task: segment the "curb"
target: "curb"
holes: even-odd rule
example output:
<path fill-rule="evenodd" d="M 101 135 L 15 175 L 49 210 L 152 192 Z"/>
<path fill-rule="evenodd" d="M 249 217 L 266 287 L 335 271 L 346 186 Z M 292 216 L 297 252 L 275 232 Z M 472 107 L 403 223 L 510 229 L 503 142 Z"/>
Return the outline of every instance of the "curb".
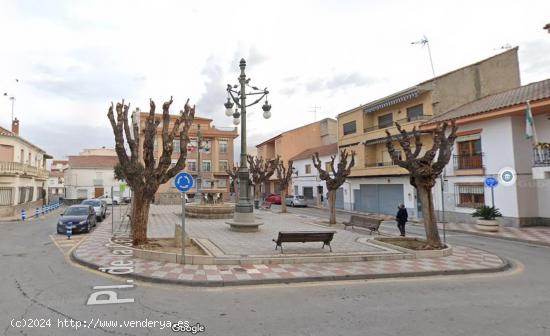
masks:
<path fill-rule="evenodd" d="M 448 270 L 418 272 L 396 273 L 374 274 L 364 274 L 332 276 L 318 276 L 297 278 L 279 279 L 264 279 L 234 280 L 226 281 L 222 280 L 204 281 L 197 281 L 177 279 L 167 279 L 151 277 L 134 273 L 119 275 L 115 275 L 121 277 L 134 279 L 154 283 L 183 285 L 191 287 L 217 287 L 240 286 L 254 285 L 299 283 L 356 280 L 389 279 L 387 278 L 407 278 L 422 277 L 442 275 L 459 275 L 491 273 L 506 271 L 512 267 L 512 263 L 504 257 L 498 256 L 503 264 L 497 267 L 478 269 Z M 77 257 L 75 254 L 76 249 L 71 250 L 70 259 L 79 264 L 101 273 L 98 269 L 98 265 L 88 262 Z"/>
<path fill-rule="evenodd" d="M 479 232 L 462 230 L 456 229 L 450 229 L 446 228 L 446 231 L 450 231 L 451 232 L 468 234 L 482 237 L 498 239 L 519 242 L 528 244 L 532 244 L 541 246 L 550 247 L 550 243 L 540 241 L 509 237 L 499 236 L 492 235 Z M 416 226 L 420 226 L 422 225 L 416 224 Z"/>

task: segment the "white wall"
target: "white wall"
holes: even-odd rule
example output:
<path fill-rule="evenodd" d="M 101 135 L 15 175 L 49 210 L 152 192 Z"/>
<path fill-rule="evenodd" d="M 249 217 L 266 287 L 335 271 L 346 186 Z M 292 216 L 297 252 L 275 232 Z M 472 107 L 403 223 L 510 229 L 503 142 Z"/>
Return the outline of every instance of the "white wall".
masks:
<path fill-rule="evenodd" d="M 118 191 L 121 182 L 114 179 L 114 172 L 113 168 L 100 169 L 78 168 L 69 168 L 65 174 L 66 199 L 78 199 L 78 190 L 86 190 L 87 198 L 93 198 L 95 195 L 95 187 L 104 187 L 104 193 L 109 195 L 113 186 L 115 191 Z M 102 181 L 102 185 L 94 185 L 94 180 L 101 179 Z"/>
<path fill-rule="evenodd" d="M 313 164 L 311 157 L 306 159 L 296 160 L 292 163 L 299 175 L 293 177 L 291 191 L 291 193 L 294 193 L 295 186 L 298 186 L 298 195 L 303 195 L 303 187 L 313 187 L 313 196 L 315 199 L 318 195 L 317 188 L 320 184 L 323 188 L 323 192 L 326 196 L 327 191 L 326 182 L 319 179 L 319 175 L 317 170 Z M 330 154 L 326 156 L 320 156 L 319 158 L 322 163 L 322 168 L 325 169 L 326 162 L 331 162 Z M 306 175 L 306 171 L 305 167 L 307 164 L 311 165 L 311 173 Z M 336 157 L 335 162 L 335 166 L 339 162 L 338 157 Z"/>

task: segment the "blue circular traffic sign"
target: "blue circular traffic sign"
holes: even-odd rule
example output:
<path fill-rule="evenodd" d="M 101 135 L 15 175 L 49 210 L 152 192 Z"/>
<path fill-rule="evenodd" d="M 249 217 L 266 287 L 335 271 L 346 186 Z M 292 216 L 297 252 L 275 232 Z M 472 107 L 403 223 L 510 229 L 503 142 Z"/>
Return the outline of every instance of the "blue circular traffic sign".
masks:
<path fill-rule="evenodd" d="M 181 192 L 186 192 L 190 190 L 192 188 L 193 184 L 193 178 L 189 173 L 183 172 L 181 172 L 176 175 L 175 180 L 175 187 Z"/>
<path fill-rule="evenodd" d="M 487 187 L 492 188 L 496 187 L 498 184 L 498 180 L 496 178 L 489 176 L 487 177 L 486 177 L 484 182 Z"/>

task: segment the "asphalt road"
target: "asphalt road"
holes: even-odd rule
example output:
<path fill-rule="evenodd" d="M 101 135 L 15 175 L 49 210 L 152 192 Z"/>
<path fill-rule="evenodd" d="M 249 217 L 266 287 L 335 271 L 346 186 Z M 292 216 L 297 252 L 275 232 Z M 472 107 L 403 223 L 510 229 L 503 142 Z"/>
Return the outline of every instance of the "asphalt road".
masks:
<path fill-rule="evenodd" d="M 125 281 L 74 265 L 65 257 L 72 243 L 55 234 L 55 215 L 45 219 L 23 223 L 0 223 L 0 331 L 5 335 L 165 335 L 174 333 L 160 324 L 144 326 L 145 321 L 188 321 L 206 326 L 205 335 L 485 335 L 550 335 L 550 248 L 521 243 L 454 233 L 448 234 L 450 244 L 463 244 L 487 250 L 510 259 L 517 264 L 512 270 L 497 274 L 321 283 L 202 289 L 137 282 L 132 288 L 115 289 L 119 299 L 134 299 L 134 303 L 95 305 L 87 305 L 88 297 L 99 290 L 93 286 L 110 285 L 128 285 Z M 290 209 L 303 215 L 326 217 L 326 211 L 315 209 Z M 422 233 L 422 228 L 409 226 L 408 231 Z M 43 327 L 11 327 L 20 323 Z M 118 326 L 99 326 L 108 321 Z M 99 322 L 95 328 L 83 326 Z M 136 323 L 134 328 L 123 324 Z M 56 243 L 49 236 L 57 236 Z M 83 237 L 76 235 L 73 242 Z M 385 225 L 390 230 L 394 225 Z"/>

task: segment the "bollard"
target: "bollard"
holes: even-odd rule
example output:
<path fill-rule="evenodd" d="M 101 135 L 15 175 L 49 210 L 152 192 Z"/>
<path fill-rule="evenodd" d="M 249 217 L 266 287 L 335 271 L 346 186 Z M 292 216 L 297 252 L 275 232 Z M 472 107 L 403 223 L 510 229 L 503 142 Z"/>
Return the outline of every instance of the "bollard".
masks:
<path fill-rule="evenodd" d="M 45 207 L 43 204 L 42 209 L 42 214 L 45 215 L 46 213 Z"/>
<path fill-rule="evenodd" d="M 69 240 L 71 239 L 72 233 L 72 224 L 73 223 L 70 222 L 66 223 L 66 234 Z"/>
<path fill-rule="evenodd" d="M 21 215 L 22 221 L 25 221 L 26 219 L 26 211 L 25 209 L 21 209 Z"/>
<path fill-rule="evenodd" d="M 35 217 L 38 217 L 40 213 L 40 209 L 38 208 L 39 207 L 35 208 Z"/>

